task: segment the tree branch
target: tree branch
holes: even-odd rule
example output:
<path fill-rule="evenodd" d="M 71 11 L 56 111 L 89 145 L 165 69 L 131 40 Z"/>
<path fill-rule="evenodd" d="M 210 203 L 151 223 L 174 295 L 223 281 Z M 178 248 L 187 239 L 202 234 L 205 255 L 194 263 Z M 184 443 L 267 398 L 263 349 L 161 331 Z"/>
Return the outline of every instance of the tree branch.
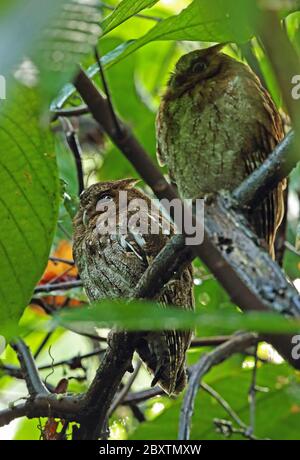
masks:
<path fill-rule="evenodd" d="M 256 207 L 264 196 L 265 196 L 278 185 L 279 182 L 289 175 L 292 170 L 296 165 L 294 162 L 294 153 L 293 148 L 295 136 L 293 132 L 290 132 L 268 157 L 262 165 L 258 168 L 237 187 L 232 194 L 233 197 L 241 207 L 245 206 Z"/>
<path fill-rule="evenodd" d="M 65 290 L 83 286 L 82 285 L 82 281 L 80 280 L 73 280 L 75 281 L 70 281 L 58 283 L 39 285 L 35 288 L 34 292 L 35 294 L 40 293 L 48 293 L 52 291 Z"/>
<path fill-rule="evenodd" d="M 135 334 L 123 332 L 115 332 L 110 335 L 109 346 L 98 369 L 95 377 L 84 398 L 84 413 L 78 434 L 78 439 L 83 440 L 93 440 L 107 437 L 107 420 L 108 412 L 122 379 L 126 371 L 131 369 L 131 363 L 134 350 L 134 346 Z"/>
<path fill-rule="evenodd" d="M 28 346 L 27 346 L 23 340 L 19 339 L 18 341 L 11 344 L 12 348 L 16 351 L 21 367 L 21 370 L 27 386 L 30 396 L 45 395 L 45 396 L 50 394 L 46 387 L 41 379 L 33 357 Z"/>
<path fill-rule="evenodd" d="M 82 155 L 81 148 L 76 131 L 75 130 L 71 121 L 67 118 L 60 117 L 61 121 L 68 145 L 73 155 L 75 161 L 77 174 L 78 186 L 78 193 L 79 197 L 84 188 L 84 177 L 82 163 Z"/>
<path fill-rule="evenodd" d="M 217 347 L 212 351 L 206 354 L 202 355 L 198 363 L 193 366 L 192 365 L 188 386 L 181 409 L 178 438 L 180 440 L 188 440 L 190 435 L 190 428 L 192 415 L 193 415 L 195 399 L 203 376 L 214 366 L 228 358 L 233 354 L 241 351 L 253 345 L 257 342 L 257 335 L 253 333 L 241 333 L 234 336 L 229 340 L 223 344 Z"/>

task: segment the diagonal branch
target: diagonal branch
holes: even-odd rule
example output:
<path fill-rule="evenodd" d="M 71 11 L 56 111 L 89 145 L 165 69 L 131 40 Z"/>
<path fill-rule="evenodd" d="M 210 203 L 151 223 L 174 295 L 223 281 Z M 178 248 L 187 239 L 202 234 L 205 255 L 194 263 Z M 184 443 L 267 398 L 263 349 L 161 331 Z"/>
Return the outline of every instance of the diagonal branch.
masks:
<path fill-rule="evenodd" d="M 23 340 L 19 339 L 18 341 L 11 344 L 13 349 L 16 351 L 21 367 L 21 370 L 27 386 L 30 396 L 43 395 L 49 395 L 49 392 L 44 384 L 41 379 L 33 357 L 29 348 Z"/>
<path fill-rule="evenodd" d="M 258 205 L 262 196 L 265 196 L 278 185 L 278 183 L 290 174 L 291 170 L 295 167 L 293 146 L 295 134 L 291 131 L 267 158 L 264 163 L 249 176 L 236 188 L 232 194 L 233 198 L 238 202 L 239 206 L 245 206 L 254 207 Z"/>
<path fill-rule="evenodd" d="M 66 138 L 66 140 L 75 160 L 77 174 L 78 186 L 78 194 L 79 196 L 84 189 L 84 177 L 82 163 L 82 153 L 81 148 L 77 134 L 75 130 L 71 121 L 67 118 L 60 117 L 60 119 Z"/>
<path fill-rule="evenodd" d="M 214 366 L 220 363 L 231 356 L 233 354 L 241 351 L 253 345 L 257 342 L 257 335 L 252 333 L 241 333 L 234 336 L 229 340 L 223 344 L 217 347 L 212 351 L 201 356 L 199 362 L 192 367 L 189 380 L 188 388 L 185 395 L 181 410 L 178 438 L 180 440 L 188 440 L 190 435 L 190 428 L 192 415 L 193 415 L 195 399 L 200 386 L 202 377 Z"/>

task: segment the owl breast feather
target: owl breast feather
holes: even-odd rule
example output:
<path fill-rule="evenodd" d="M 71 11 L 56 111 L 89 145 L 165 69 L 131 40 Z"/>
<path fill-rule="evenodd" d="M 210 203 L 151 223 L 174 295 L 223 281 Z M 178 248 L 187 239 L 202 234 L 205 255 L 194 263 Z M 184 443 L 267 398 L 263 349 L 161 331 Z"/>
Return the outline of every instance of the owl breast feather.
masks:
<path fill-rule="evenodd" d="M 196 87 L 191 91 L 169 101 L 163 105 L 162 110 L 157 119 L 158 143 L 158 150 L 163 161 L 167 164 L 172 178 L 177 184 L 180 195 L 186 198 L 192 198 L 201 197 L 208 193 L 212 193 L 222 189 L 232 189 L 240 183 L 247 174 L 242 152 L 251 149 L 253 142 L 251 138 L 255 123 L 257 123 L 255 116 L 258 101 L 249 98 L 247 89 L 242 78 L 235 77 L 228 86 L 225 92 L 216 95 L 208 100 L 203 100 L 203 93 Z"/>

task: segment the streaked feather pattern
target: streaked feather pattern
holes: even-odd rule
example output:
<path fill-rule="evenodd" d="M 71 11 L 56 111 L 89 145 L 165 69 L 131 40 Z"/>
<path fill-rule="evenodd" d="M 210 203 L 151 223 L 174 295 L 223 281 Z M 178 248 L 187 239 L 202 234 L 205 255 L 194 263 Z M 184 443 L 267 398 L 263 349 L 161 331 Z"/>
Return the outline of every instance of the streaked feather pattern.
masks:
<path fill-rule="evenodd" d="M 130 228 L 126 234 L 122 234 L 118 220 L 115 234 L 99 235 L 96 224 L 99 214 L 95 211 L 98 198 L 104 193 L 109 194 L 117 204 L 119 191 L 124 190 L 128 191 L 128 201 L 137 198 L 141 198 L 147 202 L 150 210 L 150 200 L 146 195 L 137 189 L 132 187 L 134 181 L 126 180 L 95 184 L 85 191 L 81 199 L 80 209 L 74 220 L 74 237 L 73 254 L 88 296 L 91 301 L 105 298 L 128 297 L 146 269 L 174 232 L 170 227 L 170 235 L 163 235 L 161 225 L 159 234 L 152 234 L 149 226 L 146 234 Z M 188 331 L 144 331 L 135 349 L 153 375 L 153 384 L 159 383 L 168 394 L 178 394 L 184 387 L 186 382 L 185 355 L 190 343 L 192 332 Z M 161 306 L 173 305 L 179 308 L 194 309 L 192 268 L 189 266 L 183 269 L 182 273 L 172 280 L 165 286 L 157 299 Z M 119 215 L 121 221 L 122 213 L 127 211 L 122 209 Z M 85 226 L 83 216 L 88 217 Z M 160 220 L 165 218 L 160 215 Z M 130 219 L 130 213 L 126 218 Z"/>

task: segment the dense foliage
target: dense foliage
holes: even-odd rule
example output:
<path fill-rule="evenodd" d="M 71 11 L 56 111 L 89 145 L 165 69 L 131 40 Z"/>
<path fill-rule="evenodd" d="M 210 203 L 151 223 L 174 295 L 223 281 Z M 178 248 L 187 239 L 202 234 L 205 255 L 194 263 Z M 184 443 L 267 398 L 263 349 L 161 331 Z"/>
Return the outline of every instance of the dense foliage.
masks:
<path fill-rule="evenodd" d="M 72 316 L 56 318 L 54 322 L 44 311 L 73 311 L 76 319 L 85 321 L 85 309 L 76 309 L 86 304 L 86 297 L 81 287 L 32 294 L 35 286 L 77 281 L 76 267 L 62 261 L 48 260 L 49 254 L 55 258 L 72 259 L 72 218 L 78 203 L 78 179 L 75 161 L 66 139 L 70 121 L 53 118 L 53 108 L 75 108 L 83 104 L 71 83 L 79 62 L 97 85 L 102 88 L 93 48 L 97 44 L 116 111 L 129 125 L 148 153 L 155 159 L 155 117 L 160 97 L 176 61 L 184 53 L 193 49 L 207 46 L 209 42 L 228 42 L 224 52 L 249 64 L 263 81 L 284 117 L 287 131 L 291 123 L 285 113 L 278 82 L 255 30 L 258 11 L 254 1 L 237 2 L 233 0 L 115 1 L 78 3 L 78 13 L 68 7 L 69 1 L 32 1 L 29 6 L 20 0 L 1 2 L 0 52 L 1 70 L 6 79 L 6 100 L 0 100 L 0 180 L 1 186 L 0 209 L 0 325 L 0 333 L 8 339 L 14 336 L 20 319 L 20 333 L 36 357 L 37 366 L 47 366 L 41 373 L 42 377 L 55 387 L 63 377 L 69 379 L 68 392 L 81 392 L 87 389 L 99 362 L 99 354 L 73 364 L 67 360 L 90 352 L 95 345 L 91 340 L 68 330 L 65 326 Z M 253 376 L 253 369 L 257 364 L 254 436 L 260 438 L 283 439 L 299 439 L 300 407 L 300 374 L 284 362 L 268 344 L 261 343 L 258 348 L 259 361 L 255 364 L 253 353 L 235 355 L 213 369 L 204 379 L 235 412 L 245 425 L 249 426 L 250 414 L 248 395 Z M 259 316 L 244 318 L 215 278 L 199 260 L 195 260 L 195 284 L 196 316 L 177 316 L 177 326 L 196 324 L 195 336 L 199 338 L 226 335 L 242 329 L 270 332 L 296 329 L 283 318 Z M 111 439 L 176 439 L 182 396 L 175 400 L 159 395 L 142 402 L 136 411 L 126 404 L 117 407 L 110 419 Z M 96 181 L 138 176 L 135 170 L 95 123 L 90 115 L 71 118 L 81 145 L 85 187 Z M 191 439 L 246 439 L 245 431 L 228 413 L 218 398 L 201 388 L 197 396 L 191 434 Z M 134 329 L 150 327 L 163 328 L 173 316 L 166 311 L 157 312 L 154 319 L 147 306 L 137 304 L 125 310 L 109 301 L 98 305 L 92 318 L 98 322 L 103 337 L 107 327 L 116 324 Z M 1 355 L 0 372 L 0 403 L 2 408 L 26 395 L 25 383 L 10 376 L 9 367 L 19 365 L 14 351 L 8 345 Z M 296 50 L 300 54 L 300 8 L 297 1 L 260 1 L 264 8 L 278 9 L 284 28 Z M 291 246 L 295 245 L 300 212 L 300 166 L 290 175 L 287 241 Z M 0 438 L 39 439 L 44 421 L 21 419 L 0 430 Z M 300 291 L 300 255 L 287 249 L 284 258 L 284 270 Z M 142 367 L 130 389 L 130 394 L 150 387 L 150 378 Z M 188 365 L 196 363 L 201 355 L 210 348 L 193 346 L 188 353 Z M 218 424 L 218 419 L 230 420 L 226 430 L 224 424 Z M 65 364 L 53 366 L 62 360 Z"/>

